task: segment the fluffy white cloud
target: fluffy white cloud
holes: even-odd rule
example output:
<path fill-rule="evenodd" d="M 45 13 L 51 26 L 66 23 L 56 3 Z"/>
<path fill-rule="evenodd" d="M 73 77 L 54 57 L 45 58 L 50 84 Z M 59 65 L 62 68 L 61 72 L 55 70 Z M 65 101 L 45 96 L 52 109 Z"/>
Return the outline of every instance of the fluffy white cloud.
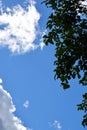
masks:
<path fill-rule="evenodd" d="M 26 9 L 25 9 L 20 5 L 19 4 L 15 6 L 12 8 L 7 7 L 4 11 L 3 8 L 1 0 L 0 2 L 0 46 L 3 47 L 7 46 L 13 54 L 14 53 L 18 53 L 18 54 L 27 52 L 31 50 L 33 50 L 39 47 L 43 48 L 43 46 L 44 46 L 42 42 L 38 44 L 36 44 L 34 43 L 37 36 L 39 35 L 38 22 L 40 18 L 40 15 L 38 11 L 36 10 L 35 3 L 33 0 L 29 0 L 28 4 L 27 5 Z"/>
<path fill-rule="evenodd" d="M 29 106 L 29 102 L 30 101 L 26 100 L 23 105 L 23 107 L 28 108 Z"/>
<path fill-rule="evenodd" d="M 55 120 L 54 121 L 53 123 L 49 123 L 50 127 L 52 127 L 58 130 L 62 128 L 62 127 L 59 121 Z"/>
<path fill-rule="evenodd" d="M 14 115 L 14 112 L 16 109 L 12 101 L 12 98 L 10 94 L 5 90 L 4 90 L 2 86 L 0 84 L 0 130 L 32 130 L 28 128 L 27 128 L 24 126 L 23 125 L 20 119 Z"/>

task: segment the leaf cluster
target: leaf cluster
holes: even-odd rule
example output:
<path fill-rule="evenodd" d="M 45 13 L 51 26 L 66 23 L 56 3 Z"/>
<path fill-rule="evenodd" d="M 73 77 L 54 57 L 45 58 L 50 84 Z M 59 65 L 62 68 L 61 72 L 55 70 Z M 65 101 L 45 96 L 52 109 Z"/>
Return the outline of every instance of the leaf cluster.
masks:
<path fill-rule="evenodd" d="M 48 43 L 55 44 L 56 48 L 55 49 L 55 54 L 56 60 L 54 63 L 54 64 L 56 67 L 54 71 L 55 71 L 55 79 L 56 79 L 60 78 L 61 82 L 61 84 L 63 87 L 65 89 L 69 87 L 70 87 L 69 82 L 70 79 L 78 77 L 79 81 L 79 83 L 83 85 L 87 85 L 87 9 L 86 7 L 82 5 L 80 0 L 47 0 L 43 2 L 47 5 L 45 6 L 52 8 L 52 11 L 48 19 L 48 21 L 46 27 L 48 29 L 48 33 L 47 34 L 43 36 L 45 44 L 48 45 Z M 81 71 L 83 71 L 83 75 L 81 78 Z"/>
<path fill-rule="evenodd" d="M 84 111 L 85 115 L 84 114 L 82 124 L 84 127 L 87 126 L 87 94 L 86 92 L 83 96 L 83 98 L 82 103 L 77 105 L 78 106 L 78 110 L 80 110 Z"/>
<path fill-rule="evenodd" d="M 80 84 L 84 86 L 86 86 L 87 84 L 87 5 L 81 3 L 86 1 L 84 0 L 44 0 L 43 3 L 48 7 L 46 8 L 51 8 L 51 12 L 48 18 L 47 25 L 46 23 L 47 33 L 43 36 L 45 44 L 48 45 L 49 43 L 55 45 L 55 54 L 56 60 L 54 61 L 55 69 L 54 71 L 55 73 L 54 79 L 60 79 L 61 83 L 61 86 L 65 89 L 69 88 L 70 86 L 69 81 L 72 79 L 78 78 Z M 87 123 L 85 124 L 86 126 L 87 124 Z M 87 107 L 87 104 L 86 105 Z"/>

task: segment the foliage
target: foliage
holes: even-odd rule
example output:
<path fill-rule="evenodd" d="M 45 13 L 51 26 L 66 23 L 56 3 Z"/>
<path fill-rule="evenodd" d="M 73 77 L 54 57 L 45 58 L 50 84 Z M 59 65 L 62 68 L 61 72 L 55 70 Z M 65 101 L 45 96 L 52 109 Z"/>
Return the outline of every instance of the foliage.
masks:
<path fill-rule="evenodd" d="M 47 25 L 46 23 L 47 33 L 43 36 L 45 44 L 48 45 L 49 43 L 55 45 L 55 53 L 56 61 L 54 61 L 54 65 L 56 66 L 54 71 L 55 73 L 55 79 L 59 79 L 61 80 L 61 84 L 63 87 L 65 89 L 70 87 L 69 81 L 72 79 L 78 78 L 80 84 L 84 86 L 86 86 L 87 84 L 87 6 L 84 2 L 84 4 L 82 3 L 86 0 L 45 0 L 41 3 L 43 3 L 48 7 L 46 8 L 51 8 L 52 10 L 48 18 Z M 84 122 L 83 125 L 86 126 L 87 124 L 87 119 L 86 121 L 86 125 Z M 86 102 L 86 106 L 87 108 L 87 104 Z M 87 112 L 87 109 L 86 110 Z M 84 118 L 85 120 L 85 117 Z"/>
<path fill-rule="evenodd" d="M 87 94 L 86 92 L 83 96 L 83 99 L 81 104 L 78 104 L 78 110 L 83 110 L 85 114 L 83 117 L 82 125 L 85 126 L 87 126 Z"/>

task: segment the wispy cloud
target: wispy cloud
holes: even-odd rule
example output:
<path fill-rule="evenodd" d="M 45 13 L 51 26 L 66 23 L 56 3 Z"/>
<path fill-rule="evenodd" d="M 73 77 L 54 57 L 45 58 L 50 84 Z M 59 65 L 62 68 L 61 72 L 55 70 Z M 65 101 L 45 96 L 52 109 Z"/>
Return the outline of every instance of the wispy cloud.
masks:
<path fill-rule="evenodd" d="M 12 96 L 11 98 L 10 92 L 9 94 L 6 90 L 5 91 L 1 85 L 0 86 L 0 130 L 32 130 L 30 128 L 26 128 L 22 123 L 22 122 L 19 118 L 14 115 L 14 113 L 16 109 L 12 101 Z"/>
<path fill-rule="evenodd" d="M 3 9 L 2 2 L 0 2 L 0 46 L 3 47 L 8 47 L 11 52 L 14 53 L 18 53 L 18 54 L 27 52 L 33 50 L 37 49 L 39 47 L 43 48 L 44 44 L 41 42 L 37 44 L 34 43 L 36 38 L 39 34 L 40 33 L 38 28 L 38 24 L 40 17 L 40 13 L 36 10 L 35 3 L 33 0 L 29 0 L 28 4 L 25 10 L 20 4 L 19 6 L 19 4 L 15 6 L 12 8 L 7 7 L 4 11 Z"/>
<path fill-rule="evenodd" d="M 23 105 L 24 108 L 28 108 L 29 106 L 29 102 L 30 101 L 26 100 Z"/>
<path fill-rule="evenodd" d="M 59 121 L 55 120 L 54 121 L 53 123 L 49 122 L 50 127 L 54 128 L 58 130 L 62 129 L 62 127 Z"/>

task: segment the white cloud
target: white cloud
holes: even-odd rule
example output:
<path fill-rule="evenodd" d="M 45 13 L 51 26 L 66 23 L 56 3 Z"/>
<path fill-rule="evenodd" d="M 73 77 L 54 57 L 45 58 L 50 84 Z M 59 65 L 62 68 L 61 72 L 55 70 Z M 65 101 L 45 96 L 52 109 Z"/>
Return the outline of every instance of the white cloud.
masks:
<path fill-rule="evenodd" d="M 44 45 L 43 46 L 42 42 L 37 44 L 34 43 L 37 36 L 39 35 L 38 22 L 40 18 L 40 14 L 39 13 L 36 9 L 34 0 L 29 0 L 28 4 L 25 10 L 20 4 L 19 6 L 19 4 L 15 6 L 12 8 L 7 7 L 4 12 L 2 5 L 2 3 L 0 0 L 0 9 L 1 7 L 0 12 L 0 46 L 3 47 L 8 47 L 12 53 L 16 53 L 18 54 L 28 52 L 28 51 L 37 49 L 39 47 L 42 49 Z"/>
<path fill-rule="evenodd" d="M 82 5 L 86 6 L 87 9 L 87 0 L 82 1 L 82 0 L 81 1 Z"/>
<path fill-rule="evenodd" d="M 50 127 L 54 128 L 58 130 L 62 128 L 62 127 L 59 121 L 55 120 L 54 121 L 53 123 L 49 123 Z"/>
<path fill-rule="evenodd" d="M 23 107 L 28 108 L 29 106 L 29 102 L 30 101 L 26 100 L 23 105 Z"/>
<path fill-rule="evenodd" d="M 3 82 L 1 78 L 0 79 L 0 84 Z"/>
<path fill-rule="evenodd" d="M 5 90 L 4 90 L 2 86 L 0 84 L 0 130 L 32 130 L 28 128 L 27 128 L 23 125 L 21 120 L 17 117 L 14 115 L 14 112 L 16 109 L 12 101 L 12 98 L 10 94 Z"/>
<path fill-rule="evenodd" d="M 40 47 L 42 51 L 45 45 L 45 42 L 44 44 L 43 39 L 41 39 L 40 42 Z"/>
<path fill-rule="evenodd" d="M 44 41 L 43 40 L 43 36 L 46 34 L 47 30 L 44 30 L 42 33 L 42 37 L 41 35 L 42 38 L 40 40 L 40 47 L 42 51 L 45 45 Z"/>

